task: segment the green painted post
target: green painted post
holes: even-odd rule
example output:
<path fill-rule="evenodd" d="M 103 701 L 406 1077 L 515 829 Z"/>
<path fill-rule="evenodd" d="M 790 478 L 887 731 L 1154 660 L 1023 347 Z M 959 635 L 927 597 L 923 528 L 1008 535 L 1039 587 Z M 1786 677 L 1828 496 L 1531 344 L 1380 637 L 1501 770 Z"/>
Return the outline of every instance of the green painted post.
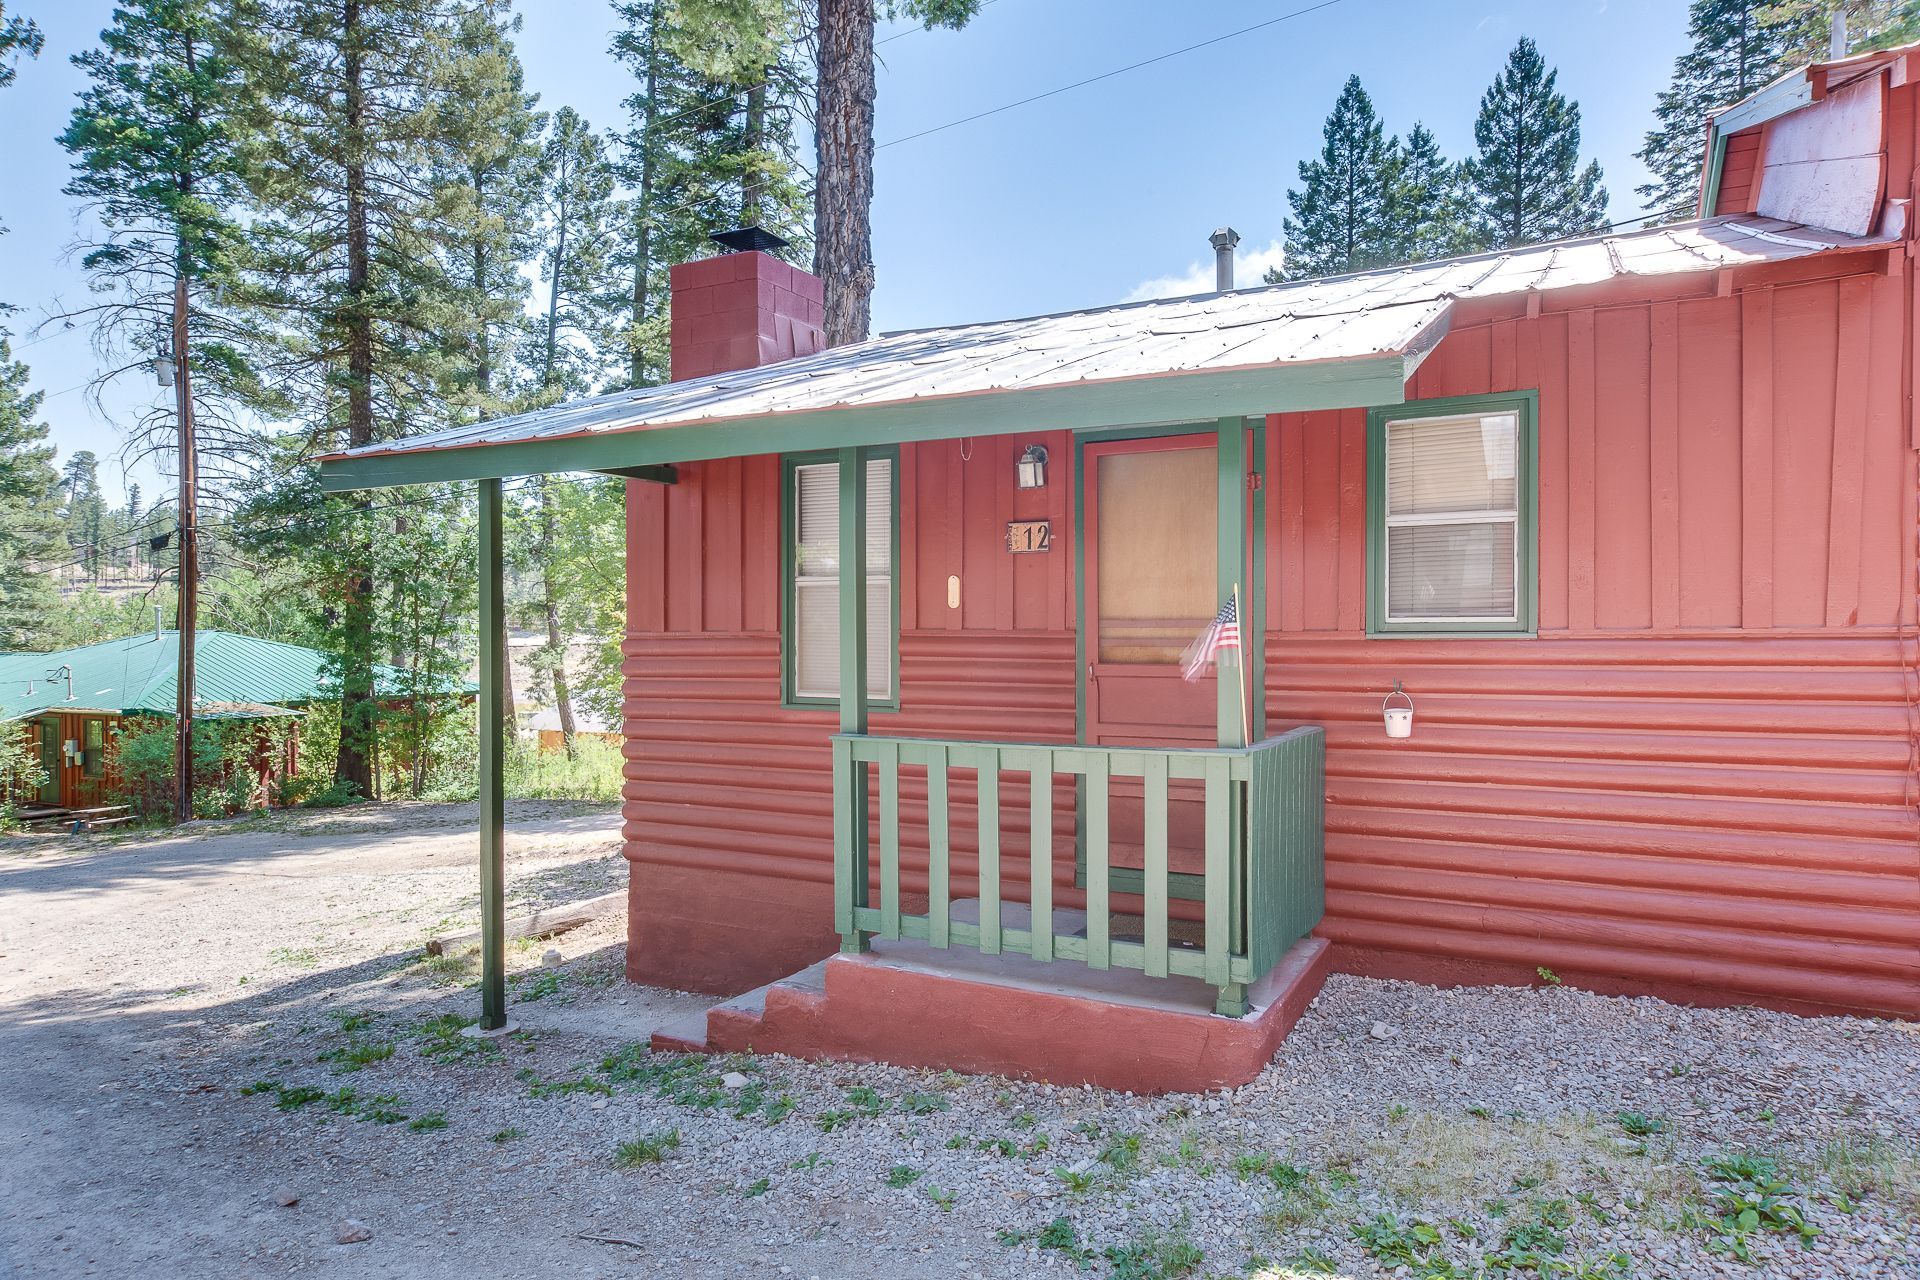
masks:
<path fill-rule="evenodd" d="M 498 1031 L 507 1023 L 504 958 L 504 863 L 503 859 L 504 791 L 503 727 L 506 642 L 503 575 L 501 481 L 495 478 L 478 481 L 479 690 L 476 711 L 478 718 L 478 775 L 481 877 L 482 1001 L 481 1030 Z"/>
<path fill-rule="evenodd" d="M 1266 737 L 1266 710 L 1264 637 L 1266 628 L 1267 504 L 1266 428 L 1264 419 L 1256 419 L 1251 431 L 1252 451 L 1248 468 L 1250 477 L 1258 477 L 1259 487 L 1250 491 L 1251 557 L 1243 590 L 1243 599 L 1246 615 L 1241 621 L 1249 683 L 1251 737 L 1255 743 Z"/>
<path fill-rule="evenodd" d="M 1249 746 L 1251 696 L 1245 685 L 1247 669 L 1254 666 L 1246 654 L 1262 639 L 1254 627 L 1258 616 L 1248 602 L 1255 585 L 1249 581 L 1247 543 L 1249 457 L 1245 419 L 1225 416 L 1217 422 L 1217 591 L 1223 601 L 1238 587 L 1240 598 L 1238 622 L 1242 648 L 1224 653 L 1217 667 L 1216 729 L 1219 747 Z M 1230 799 L 1209 787 L 1206 817 L 1210 834 L 1219 820 L 1225 824 L 1229 869 L 1227 886 L 1207 886 L 1206 929 L 1210 940 L 1217 934 L 1244 944 L 1245 930 L 1239 927 L 1245 907 L 1246 824 L 1235 786 L 1224 789 L 1236 794 Z M 1229 982 L 1222 986 L 1217 1009 L 1224 1013 L 1245 1012 L 1244 986 Z M 1208 857 L 1209 880 L 1216 864 Z M 1226 812 L 1216 816 L 1215 806 L 1220 803 Z M 1224 909 L 1225 919 L 1214 919 Z"/>
<path fill-rule="evenodd" d="M 1094 969 L 1108 969 L 1111 963 L 1109 849 L 1109 759 L 1106 752 L 1090 753 L 1085 780 L 1085 837 L 1088 963 Z"/>
<path fill-rule="evenodd" d="M 1240 590 L 1242 616 L 1238 619 L 1243 645 L 1250 643 L 1245 612 L 1248 583 L 1246 569 L 1246 517 L 1247 453 L 1245 423 L 1241 417 L 1219 418 L 1217 432 L 1218 491 L 1217 504 L 1217 599 L 1224 604 L 1237 585 Z M 1243 732 L 1242 699 L 1243 653 L 1236 651 L 1223 651 L 1217 665 L 1217 744 L 1227 748 L 1247 745 Z"/>
<path fill-rule="evenodd" d="M 950 876 L 950 834 L 948 810 L 948 749 L 944 743 L 932 747 L 927 768 L 927 795 L 929 842 L 929 922 L 928 943 L 934 947 L 948 947 L 951 921 Z"/>
<path fill-rule="evenodd" d="M 838 541 L 839 577 L 840 701 L 840 733 L 864 736 L 868 731 L 866 540 L 866 449 L 849 447 L 838 450 L 839 516 Z M 870 866 L 868 765 L 863 761 L 853 761 L 843 779 L 844 795 L 836 796 L 837 869 L 847 880 L 848 897 L 855 908 L 870 905 Z M 842 951 L 854 953 L 870 950 L 870 936 L 856 927 L 843 934 Z"/>

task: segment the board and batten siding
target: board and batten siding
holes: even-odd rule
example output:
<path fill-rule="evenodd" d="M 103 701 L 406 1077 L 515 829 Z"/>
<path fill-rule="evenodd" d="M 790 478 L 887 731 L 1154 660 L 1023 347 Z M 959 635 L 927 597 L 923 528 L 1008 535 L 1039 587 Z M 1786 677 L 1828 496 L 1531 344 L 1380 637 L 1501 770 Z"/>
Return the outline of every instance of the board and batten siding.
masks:
<path fill-rule="evenodd" d="M 1907 280 L 1832 264 L 1561 295 L 1534 317 L 1523 303 L 1467 309 L 1415 378 L 1410 400 L 1531 388 L 1540 391 L 1540 634 L 1516 638 L 1366 638 L 1365 411 L 1275 416 L 1266 429 L 1268 731 L 1321 723 L 1328 733 L 1327 936 L 1347 969 L 1441 980 L 1520 980 L 1540 965 L 1597 988 L 1817 1008 L 1920 1014 L 1920 829 L 1914 811 L 1914 465 L 1906 414 Z M 831 950 L 829 712 L 779 706 L 779 460 L 770 457 L 684 466 L 678 486 L 631 486 L 631 626 L 626 642 L 626 854 L 634 862 L 632 975 L 718 990 L 754 985 Z M 1060 433 L 905 446 L 901 452 L 901 711 L 873 715 L 874 733 L 1068 742 L 1075 723 L 1071 441 Z M 923 792 L 903 775 L 903 877 L 908 895 L 924 887 Z M 1023 893 L 1025 794 L 1005 777 L 1009 896 Z M 1056 902 L 1074 906 L 1071 788 L 1056 797 Z M 972 876 L 971 778 L 954 775 L 956 897 Z M 1413 739 L 1385 739 L 1378 702 L 1397 677 L 1417 700 Z M 1007 520 L 1051 518 L 1052 553 L 1011 556 L 1002 541 Z M 1045 490 L 1013 487 L 1015 452 L 1037 441 L 1052 455 Z M 961 608 L 947 608 L 947 576 L 961 576 Z"/>

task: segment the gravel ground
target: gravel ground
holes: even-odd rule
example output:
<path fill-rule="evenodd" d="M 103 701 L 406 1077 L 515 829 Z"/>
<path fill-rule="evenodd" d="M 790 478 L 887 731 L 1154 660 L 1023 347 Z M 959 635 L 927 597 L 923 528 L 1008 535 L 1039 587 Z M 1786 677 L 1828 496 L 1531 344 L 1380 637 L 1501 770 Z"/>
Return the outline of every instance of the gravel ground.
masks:
<path fill-rule="evenodd" d="M 475 910 L 471 806 L 407 806 L 203 826 L 174 837 L 0 840 L 0 1273 L 25 1275 L 790 1276 L 1217 1276 L 1920 1277 L 1920 1026 L 1679 1007 L 1555 988 L 1452 990 L 1336 976 L 1261 1079 L 1231 1094 L 1157 1099 L 889 1068 L 806 1064 L 773 1057 L 681 1060 L 644 1051 L 648 1030 L 707 1002 L 622 982 L 619 921 L 514 952 L 515 1034 L 493 1043 L 457 1034 L 473 1007 L 470 955 L 423 963 L 423 937 L 471 926 Z M 526 804 L 511 811 L 509 883 L 517 905 L 561 903 L 619 886 L 618 819 L 604 809 Z"/>

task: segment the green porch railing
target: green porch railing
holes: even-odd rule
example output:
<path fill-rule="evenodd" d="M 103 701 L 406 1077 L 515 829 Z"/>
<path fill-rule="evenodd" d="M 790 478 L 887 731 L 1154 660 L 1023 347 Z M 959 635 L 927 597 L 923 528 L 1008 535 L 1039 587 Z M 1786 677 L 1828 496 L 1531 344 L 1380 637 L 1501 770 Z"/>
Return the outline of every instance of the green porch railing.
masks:
<path fill-rule="evenodd" d="M 1241 748 L 1162 748 L 971 742 L 842 734 L 833 736 L 836 820 L 836 927 L 847 951 L 865 950 L 868 936 L 921 939 L 930 945 L 1027 954 L 1036 960 L 1081 962 L 1095 969 L 1130 968 L 1155 977 L 1196 977 L 1220 989 L 1217 1011 L 1237 1017 L 1246 1012 L 1246 992 L 1323 916 L 1324 735 L 1318 727 L 1305 727 Z M 1169 784 L 1180 779 L 1201 782 L 1204 795 L 1203 929 L 1199 946 L 1170 938 Z M 1141 941 L 1112 937 L 1113 868 L 1109 838 L 1111 783 L 1116 778 L 1139 779 L 1142 795 Z M 1084 935 L 1054 931 L 1054 780 L 1057 774 L 1079 779 L 1087 919 Z M 1026 774 L 1029 782 L 1028 928 L 1003 920 L 1000 781 L 1002 773 Z M 951 774 L 971 770 L 977 783 L 979 922 L 952 919 Z M 902 911 L 901 767 L 925 768 L 928 911 L 917 915 Z M 854 779 L 872 767 L 878 776 L 879 903 L 873 905 L 869 824 L 853 814 Z"/>

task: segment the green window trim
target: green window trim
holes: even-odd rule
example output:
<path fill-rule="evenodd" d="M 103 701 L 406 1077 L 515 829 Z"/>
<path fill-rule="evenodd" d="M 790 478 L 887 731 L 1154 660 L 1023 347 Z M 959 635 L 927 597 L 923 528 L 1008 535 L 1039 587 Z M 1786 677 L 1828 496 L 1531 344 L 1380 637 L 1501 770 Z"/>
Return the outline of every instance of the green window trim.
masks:
<path fill-rule="evenodd" d="M 1366 535 L 1366 630 L 1369 637 L 1389 638 L 1399 636 L 1535 636 L 1538 625 L 1538 390 L 1484 395 L 1437 398 L 1372 408 L 1367 417 Z M 1515 620 L 1477 621 L 1443 619 L 1395 621 L 1387 616 L 1386 465 L 1387 425 L 1392 422 L 1502 411 L 1518 414 L 1515 553 Z"/>
<path fill-rule="evenodd" d="M 833 709 L 841 705 L 838 697 L 801 696 L 795 693 L 795 668 L 796 650 L 793 615 L 796 571 L 795 474 L 798 467 L 839 463 L 837 450 L 782 455 L 779 512 L 781 535 L 780 638 L 781 650 L 781 707 L 791 709 Z M 867 704 L 872 711 L 897 711 L 900 707 L 900 452 L 898 446 L 874 446 L 863 451 L 866 458 L 884 458 L 889 461 L 890 511 L 889 545 L 890 549 L 888 643 L 891 697 L 882 700 L 869 696 Z"/>

